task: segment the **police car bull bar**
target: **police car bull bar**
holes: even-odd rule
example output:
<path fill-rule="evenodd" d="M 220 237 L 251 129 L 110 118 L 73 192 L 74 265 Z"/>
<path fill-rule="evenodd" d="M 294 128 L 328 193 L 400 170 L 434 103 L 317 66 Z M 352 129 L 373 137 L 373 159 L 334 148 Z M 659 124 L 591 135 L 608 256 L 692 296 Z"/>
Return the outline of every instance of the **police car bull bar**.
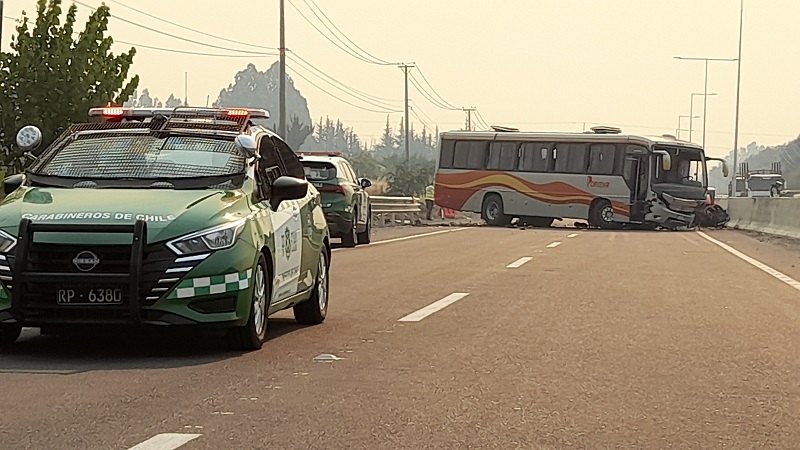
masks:
<path fill-rule="evenodd" d="M 14 283 L 11 292 L 11 316 L 24 325 L 27 312 L 26 288 L 28 283 L 48 284 L 61 283 L 89 284 L 96 283 L 109 283 L 122 286 L 128 285 L 128 305 L 119 305 L 120 310 L 128 309 L 132 323 L 141 325 L 141 290 L 147 231 L 146 221 L 138 220 L 133 224 L 108 224 L 104 225 L 88 224 L 67 224 L 33 223 L 29 218 L 23 218 L 20 222 L 14 265 L 12 271 Z M 35 233 L 87 233 L 132 234 L 132 241 L 129 268 L 129 273 L 85 273 L 63 272 L 41 272 L 31 271 L 29 267 L 29 254 L 36 244 L 34 240 Z M 116 307 L 117 305 L 102 305 L 103 310 Z"/>

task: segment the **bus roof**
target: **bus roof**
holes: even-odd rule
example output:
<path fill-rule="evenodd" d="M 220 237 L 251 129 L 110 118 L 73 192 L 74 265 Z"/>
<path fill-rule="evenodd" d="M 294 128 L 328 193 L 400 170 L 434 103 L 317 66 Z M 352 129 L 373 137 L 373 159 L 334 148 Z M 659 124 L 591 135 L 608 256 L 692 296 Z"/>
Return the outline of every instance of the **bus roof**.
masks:
<path fill-rule="evenodd" d="M 702 150 L 702 146 L 686 141 L 681 140 L 671 135 L 664 135 L 658 136 L 609 133 L 577 132 L 521 132 L 467 131 L 451 131 L 441 133 L 441 139 L 488 140 L 506 141 L 510 140 L 519 141 L 556 141 L 591 142 L 632 142 L 647 144 L 666 144 Z"/>

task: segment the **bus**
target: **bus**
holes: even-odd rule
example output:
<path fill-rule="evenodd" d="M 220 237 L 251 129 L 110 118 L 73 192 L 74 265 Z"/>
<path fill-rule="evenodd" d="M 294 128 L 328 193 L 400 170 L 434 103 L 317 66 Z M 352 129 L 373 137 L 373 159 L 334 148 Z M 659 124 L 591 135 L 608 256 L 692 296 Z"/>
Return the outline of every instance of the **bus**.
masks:
<path fill-rule="evenodd" d="M 557 219 L 587 220 L 590 227 L 614 229 L 630 226 L 674 229 L 695 228 L 695 209 L 710 202 L 707 179 L 707 160 L 721 161 L 723 174 L 728 177 L 728 169 L 723 159 L 707 157 L 702 146 L 679 140 L 672 135 L 646 136 L 624 134 L 616 127 L 595 127 L 584 133 L 563 133 L 521 132 L 516 129 L 493 127 L 493 131 L 454 131 L 441 133 L 435 180 L 435 205 L 453 210 L 479 213 L 488 225 L 507 226 L 515 219 L 533 226 L 548 227 Z"/>

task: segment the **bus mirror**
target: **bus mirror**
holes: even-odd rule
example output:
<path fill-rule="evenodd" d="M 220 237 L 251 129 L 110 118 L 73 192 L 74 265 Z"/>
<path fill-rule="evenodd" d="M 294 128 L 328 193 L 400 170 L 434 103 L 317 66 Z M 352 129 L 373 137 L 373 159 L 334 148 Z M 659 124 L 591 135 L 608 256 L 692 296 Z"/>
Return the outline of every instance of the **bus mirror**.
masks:
<path fill-rule="evenodd" d="M 661 156 L 662 168 L 665 171 L 670 171 L 671 169 L 671 158 L 670 154 L 666 151 L 662 150 L 657 150 L 653 153 Z"/>
<path fill-rule="evenodd" d="M 729 177 L 729 170 L 726 164 L 723 161 L 722 168 L 722 173 L 725 178 Z"/>

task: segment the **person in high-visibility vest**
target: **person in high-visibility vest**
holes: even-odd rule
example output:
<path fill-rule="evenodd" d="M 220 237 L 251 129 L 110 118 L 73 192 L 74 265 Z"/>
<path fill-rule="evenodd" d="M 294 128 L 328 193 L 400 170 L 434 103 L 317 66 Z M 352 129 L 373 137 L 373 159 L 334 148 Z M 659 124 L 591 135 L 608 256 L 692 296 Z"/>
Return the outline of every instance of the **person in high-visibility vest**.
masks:
<path fill-rule="evenodd" d="M 426 220 L 432 220 L 432 215 L 434 203 L 434 187 L 432 183 L 431 185 L 427 186 L 425 190 L 425 201 L 427 209 Z"/>

